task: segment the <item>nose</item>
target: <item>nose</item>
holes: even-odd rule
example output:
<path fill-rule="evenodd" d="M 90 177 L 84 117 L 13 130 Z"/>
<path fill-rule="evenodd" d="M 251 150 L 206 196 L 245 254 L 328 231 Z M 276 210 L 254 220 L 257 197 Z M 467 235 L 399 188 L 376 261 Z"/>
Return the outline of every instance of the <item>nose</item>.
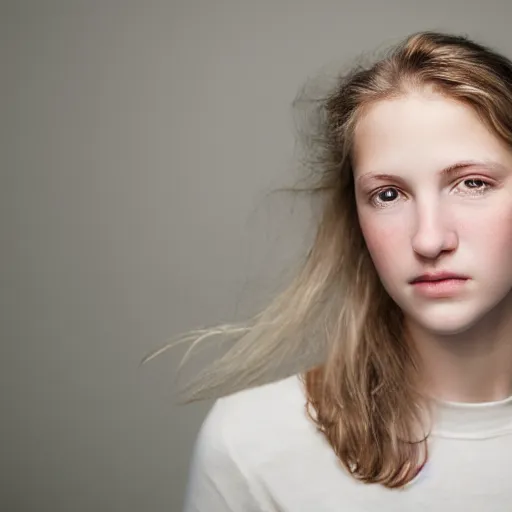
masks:
<path fill-rule="evenodd" d="M 412 248 L 417 255 L 428 259 L 434 259 L 444 252 L 449 252 L 455 250 L 458 245 L 458 236 L 456 230 L 448 225 L 450 217 L 441 207 L 439 203 L 435 204 L 432 202 L 428 205 L 418 205 L 416 212 L 416 220 L 412 238 Z"/>

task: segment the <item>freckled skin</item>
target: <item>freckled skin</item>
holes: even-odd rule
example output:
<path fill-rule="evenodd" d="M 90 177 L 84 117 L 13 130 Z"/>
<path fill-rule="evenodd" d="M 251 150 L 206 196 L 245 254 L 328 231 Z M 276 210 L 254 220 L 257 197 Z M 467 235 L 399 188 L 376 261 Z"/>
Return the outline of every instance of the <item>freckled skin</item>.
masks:
<path fill-rule="evenodd" d="M 506 313 L 512 315 L 512 307 L 507 305 L 512 285 L 512 151 L 486 127 L 470 107 L 431 92 L 415 92 L 400 98 L 378 102 L 372 106 L 358 123 L 353 151 L 356 200 L 359 219 L 365 240 L 384 287 L 404 312 L 407 321 L 430 333 L 444 336 L 464 332 L 477 324 L 494 308 L 508 308 Z M 408 281 L 421 273 L 446 270 L 468 275 L 470 279 L 459 295 L 443 298 L 427 298 L 418 295 Z M 456 177 L 444 177 L 439 171 L 449 166 L 468 160 L 485 163 L 464 170 Z M 397 180 L 372 180 L 374 174 L 389 174 L 397 176 Z M 386 201 L 382 190 L 391 189 L 391 199 Z M 371 192 L 378 189 L 382 191 L 378 197 L 370 198 Z"/>

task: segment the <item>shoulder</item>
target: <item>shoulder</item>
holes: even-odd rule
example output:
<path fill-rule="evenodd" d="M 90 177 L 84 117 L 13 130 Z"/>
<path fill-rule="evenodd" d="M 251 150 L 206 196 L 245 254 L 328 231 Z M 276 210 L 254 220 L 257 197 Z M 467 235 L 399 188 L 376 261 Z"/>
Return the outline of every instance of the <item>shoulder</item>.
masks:
<path fill-rule="evenodd" d="M 271 468 L 283 470 L 282 464 L 289 459 L 285 453 L 295 453 L 304 448 L 304 440 L 315 434 L 315 428 L 308 419 L 305 407 L 306 399 L 299 376 L 294 376 L 273 383 L 245 390 L 217 400 L 202 424 L 195 446 L 190 471 L 185 511 L 247 510 L 266 510 L 267 493 L 261 487 L 263 474 L 268 475 Z"/>
<path fill-rule="evenodd" d="M 306 401 L 303 385 L 298 376 L 293 376 L 269 384 L 241 391 L 229 396 L 217 400 L 203 423 L 200 434 L 200 442 L 228 451 L 241 462 L 257 464 L 259 460 L 272 456 L 277 448 L 282 447 L 283 438 L 289 443 L 295 437 L 315 428 L 308 418 L 305 407 Z M 254 450 L 255 442 L 259 446 L 259 450 Z"/>
<path fill-rule="evenodd" d="M 296 375 L 278 381 L 244 390 L 217 400 L 209 415 L 219 420 L 227 415 L 244 420 L 244 427 L 256 416 L 264 415 L 269 416 L 269 421 L 273 418 L 283 420 L 282 412 L 293 413 L 304 407 L 306 399 L 302 382 L 298 376 Z"/>

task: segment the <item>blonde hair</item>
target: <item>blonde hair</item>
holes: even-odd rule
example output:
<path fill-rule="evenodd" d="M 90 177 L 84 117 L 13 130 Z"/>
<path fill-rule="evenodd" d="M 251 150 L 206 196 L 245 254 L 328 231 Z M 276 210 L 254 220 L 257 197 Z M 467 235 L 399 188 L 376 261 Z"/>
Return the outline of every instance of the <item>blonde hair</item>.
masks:
<path fill-rule="evenodd" d="M 423 31 L 409 36 L 371 66 L 357 68 L 338 80 L 336 87 L 317 105 L 316 131 L 310 138 L 313 172 L 307 190 L 321 199 L 323 207 L 315 238 L 297 274 L 288 287 L 260 313 L 245 324 L 230 324 L 192 332 L 177 341 L 195 341 L 191 348 L 211 336 L 220 335 L 234 340 L 228 351 L 184 388 L 184 395 L 191 400 L 223 395 L 259 384 L 287 364 L 292 364 L 290 372 L 304 372 L 308 411 L 346 469 L 357 479 L 391 488 L 404 486 L 416 476 L 427 459 L 427 435 L 417 435 L 423 432 L 424 412 L 429 405 L 417 386 L 420 364 L 403 329 L 402 312 L 384 290 L 367 249 L 358 223 L 354 193 L 351 151 L 354 129 L 362 111 L 375 102 L 426 87 L 470 106 L 493 132 L 508 144 L 512 144 L 512 63 L 497 53 L 464 37 Z"/>

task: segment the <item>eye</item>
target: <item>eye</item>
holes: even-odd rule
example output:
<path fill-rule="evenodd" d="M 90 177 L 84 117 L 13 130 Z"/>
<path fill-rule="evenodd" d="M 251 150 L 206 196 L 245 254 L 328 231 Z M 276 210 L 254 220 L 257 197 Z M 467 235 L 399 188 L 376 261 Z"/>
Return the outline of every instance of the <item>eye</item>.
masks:
<path fill-rule="evenodd" d="M 458 183 L 457 190 L 457 194 L 468 195 L 480 195 L 486 192 L 492 188 L 492 184 L 485 180 L 481 178 L 476 177 L 474 178 L 467 178 Z"/>
<path fill-rule="evenodd" d="M 475 188 L 481 188 L 485 186 L 486 184 L 482 179 L 476 178 L 471 178 L 463 181 L 464 184 L 470 188 L 474 189 Z"/>
<path fill-rule="evenodd" d="M 370 200 L 373 205 L 379 207 L 385 207 L 391 203 L 395 202 L 398 197 L 400 196 L 400 192 L 396 188 L 392 187 L 388 187 L 375 192 L 370 198 Z"/>

